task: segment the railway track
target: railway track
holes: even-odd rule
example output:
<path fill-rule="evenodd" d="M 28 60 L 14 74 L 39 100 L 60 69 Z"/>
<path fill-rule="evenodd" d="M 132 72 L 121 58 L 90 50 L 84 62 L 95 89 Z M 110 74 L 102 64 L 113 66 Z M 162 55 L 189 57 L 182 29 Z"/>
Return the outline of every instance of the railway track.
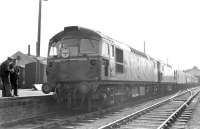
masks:
<path fill-rule="evenodd" d="M 113 128 L 128 129 L 138 128 L 147 129 L 164 129 L 171 128 L 176 129 L 184 127 L 192 112 L 192 106 L 188 106 L 195 97 L 199 92 L 199 90 L 193 89 L 194 90 L 189 90 L 179 95 L 164 101 L 158 103 L 146 108 L 139 111 L 126 116 L 115 121 L 103 126 L 97 129 L 115 129 Z"/>
<path fill-rule="evenodd" d="M 137 110 L 142 107 L 147 107 L 157 102 L 162 100 L 163 98 L 167 98 L 170 96 L 166 96 L 155 100 L 151 100 L 151 102 L 149 98 L 147 103 L 147 99 L 141 100 L 134 104 L 129 104 L 111 107 L 97 111 L 89 113 L 78 112 L 74 113 L 64 112 L 57 113 L 41 116 L 43 115 L 36 117 L 27 119 L 13 123 L 9 123 L 1 127 L 3 128 L 10 129 L 14 128 L 15 129 L 47 129 L 45 128 L 51 129 L 55 128 L 57 129 L 61 129 L 64 127 L 75 127 L 80 124 L 79 123 L 84 121 L 88 121 L 91 123 L 98 119 L 100 120 L 102 118 L 107 115 L 118 114 L 118 112 L 124 112 L 119 110 L 126 107 L 132 108 L 137 106 L 138 108 L 134 109 Z M 84 127 L 82 128 L 86 128 L 88 127 Z M 171 94 L 170 97 L 172 96 Z M 123 114 L 126 115 L 128 114 Z"/>

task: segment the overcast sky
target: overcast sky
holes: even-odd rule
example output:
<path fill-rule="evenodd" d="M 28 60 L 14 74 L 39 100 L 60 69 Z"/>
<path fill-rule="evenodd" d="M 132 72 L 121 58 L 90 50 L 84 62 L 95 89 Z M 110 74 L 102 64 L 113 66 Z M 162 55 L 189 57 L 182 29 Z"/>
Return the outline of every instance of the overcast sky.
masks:
<path fill-rule="evenodd" d="M 42 10 L 42 21 L 41 44 L 41 56 L 47 56 L 48 40 L 55 34 L 61 31 L 66 26 L 77 25 L 99 31 L 115 39 L 130 45 L 138 50 L 143 51 L 143 42 L 146 41 L 146 53 L 157 59 L 168 61 L 174 68 L 183 69 L 191 68 L 195 65 L 200 67 L 200 59 L 199 55 L 200 47 L 200 0 L 49 0 L 47 1 L 43 1 Z M 0 62 L 1 62 L 18 51 L 25 53 L 27 53 L 27 47 L 29 43 L 31 46 L 31 54 L 35 55 L 36 51 L 37 32 L 38 12 L 38 6 L 39 0 L 0 0 L 0 33 L 1 37 L 0 44 L 1 44 L 0 51 Z"/>

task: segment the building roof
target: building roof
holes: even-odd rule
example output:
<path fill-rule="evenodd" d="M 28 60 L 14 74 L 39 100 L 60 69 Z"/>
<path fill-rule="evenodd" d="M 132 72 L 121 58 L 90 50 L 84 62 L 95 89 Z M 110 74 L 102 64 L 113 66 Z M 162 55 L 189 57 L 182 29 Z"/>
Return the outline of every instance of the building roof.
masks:
<path fill-rule="evenodd" d="M 200 77 L 200 69 L 199 69 L 195 66 L 191 69 L 185 70 L 186 73 L 189 73 L 195 76 Z"/>
<path fill-rule="evenodd" d="M 46 57 L 37 57 L 33 55 L 31 55 L 25 54 L 19 51 L 16 52 L 16 53 L 11 56 L 15 58 L 19 61 L 17 61 L 17 65 L 22 66 L 20 67 L 25 67 L 25 65 L 29 63 L 36 62 L 39 60 L 41 63 L 46 64 Z"/>

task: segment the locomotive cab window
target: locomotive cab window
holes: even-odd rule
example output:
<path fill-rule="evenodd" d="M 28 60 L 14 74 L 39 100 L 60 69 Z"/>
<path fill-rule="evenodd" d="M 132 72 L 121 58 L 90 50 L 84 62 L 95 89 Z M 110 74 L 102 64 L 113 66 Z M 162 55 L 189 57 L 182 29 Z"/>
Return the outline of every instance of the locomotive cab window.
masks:
<path fill-rule="evenodd" d="M 57 56 L 60 54 L 59 50 L 61 46 L 60 42 L 56 43 L 54 43 L 49 49 L 49 51 L 48 56 L 52 57 Z"/>
<path fill-rule="evenodd" d="M 51 47 L 49 54 L 49 56 L 53 56 L 57 55 L 57 51 L 56 47 Z"/>
<path fill-rule="evenodd" d="M 89 54 L 94 53 L 98 53 L 98 49 L 99 49 L 98 45 L 98 41 L 97 40 L 89 39 L 81 39 L 80 42 L 80 53 L 83 53 L 81 54 L 85 53 Z"/>
<path fill-rule="evenodd" d="M 116 59 L 115 57 L 116 61 L 116 72 L 119 73 L 123 73 L 124 72 L 123 59 L 123 50 L 122 50 L 118 48 L 114 49 L 117 51 L 115 51 Z"/>
<path fill-rule="evenodd" d="M 51 46 L 50 47 L 50 51 L 49 56 L 53 55 L 57 55 L 59 57 L 63 57 L 63 58 L 79 56 L 88 55 L 98 55 L 99 51 L 99 41 L 94 39 L 78 38 L 63 38 L 62 40 L 58 42 Z"/>

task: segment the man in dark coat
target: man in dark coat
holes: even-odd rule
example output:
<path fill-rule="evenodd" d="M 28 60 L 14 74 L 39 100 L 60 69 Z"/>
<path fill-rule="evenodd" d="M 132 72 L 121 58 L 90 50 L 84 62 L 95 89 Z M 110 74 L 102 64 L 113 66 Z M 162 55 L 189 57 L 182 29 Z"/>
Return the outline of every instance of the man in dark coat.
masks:
<path fill-rule="evenodd" d="M 12 88 L 13 90 L 14 88 L 14 96 L 18 96 L 18 83 L 19 73 L 19 69 L 17 65 L 16 67 L 16 60 L 13 60 L 13 62 L 10 66 L 11 71 L 10 74 L 10 80 Z"/>
<path fill-rule="evenodd" d="M 0 74 L 3 85 L 2 92 L 2 96 L 4 97 L 8 97 L 12 96 L 11 91 L 10 76 L 10 69 L 9 67 L 13 60 L 13 58 L 9 57 L 8 58 L 8 59 L 1 64 L 0 69 Z"/>

